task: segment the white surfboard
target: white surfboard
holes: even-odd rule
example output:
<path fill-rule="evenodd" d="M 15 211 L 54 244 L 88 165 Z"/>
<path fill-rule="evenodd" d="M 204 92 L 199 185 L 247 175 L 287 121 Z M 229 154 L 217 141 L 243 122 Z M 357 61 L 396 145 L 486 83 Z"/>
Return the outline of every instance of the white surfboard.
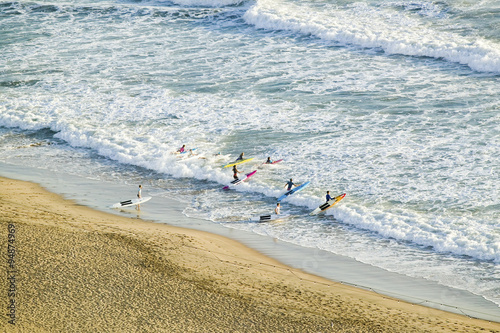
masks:
<path fill-rule="evenodd" d="M 133 206 L 141 204 L 146 202 L 150 200 L 153 197 L 144 197 L 142 198 L 137 198 L 129 200 L 122 201 L 118 203 L 112 205 L 111 208 L 119 208 Z"/>
<path fill-rule="evenodd" d="M 274 214 L 267 214 L 269 215 L 265 215 L 255 216 L 251 218 L 252 221 L 261 222 L 266 222 L 271 221 L 288 218 L 291 215 L 278 214 L 280 215 Z"/>

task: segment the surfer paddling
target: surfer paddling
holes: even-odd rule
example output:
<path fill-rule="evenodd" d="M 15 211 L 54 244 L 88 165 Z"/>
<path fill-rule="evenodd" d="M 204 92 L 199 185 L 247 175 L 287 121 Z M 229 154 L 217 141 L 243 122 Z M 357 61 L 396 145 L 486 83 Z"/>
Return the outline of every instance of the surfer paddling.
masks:
<path fill-rule="evenodd" d="M 267 160 L 261 164 L 268 165 L 273 165 L 278 163 L 282 161 L 283 161 L 283 159 L 279 159 L 275 160 L 271 159 L 271 157 L 267 157 Z"/>
<path fill-rule="evenodd" d="M 185 143 L 183 146 L 174 151 L 172 151 L 169 153 L 173 155 L 177 154 L 181 154 L 187 151 Z"/>

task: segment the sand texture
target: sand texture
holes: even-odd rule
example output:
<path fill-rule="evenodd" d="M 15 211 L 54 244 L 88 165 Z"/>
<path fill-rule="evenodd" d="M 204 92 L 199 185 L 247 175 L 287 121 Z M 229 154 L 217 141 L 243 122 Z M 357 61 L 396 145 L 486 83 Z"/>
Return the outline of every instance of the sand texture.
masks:
<path fill-rule="evenodd" d="M 213 234 L 99 212 L 63 199 L 32 183 L 0 178 L 0 230 L 2 277 L 0 285 L 1 331 L 8 332 L 500 332 L 500 324 L 466 317 L 407 303 L 317 277 L 283 265 L 235 241 Z"/>

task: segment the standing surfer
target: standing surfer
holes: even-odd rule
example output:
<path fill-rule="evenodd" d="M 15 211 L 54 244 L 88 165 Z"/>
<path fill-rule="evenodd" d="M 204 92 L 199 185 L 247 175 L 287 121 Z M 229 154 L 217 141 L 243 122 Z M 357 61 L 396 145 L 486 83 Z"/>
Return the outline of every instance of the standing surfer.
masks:
<path fill-rule="evenodd" d="M 137 196 L 140 200 L 142 197 L 142 185 L 139 185 L 138 190 Z M 136 207 L 137 210 L 140 210 L 140 204 L 137 204 Z"/>
<path fill-rule="evenodd" d="M 297 184 L 293 183 L 293 179 L 291 178 L 290 177 L 290 181 L 287 182 L 285 186 L 286 188 L 287 186 L 287 191 L 290 191 L 291 190 L 293 186 L 298 186 Z"/>
<path fill-rule="evenodd" d="M 238 174 L 239 173 L 240 173 L 242 172 L 238 170 L 236 165 L 234 165 L 233 168 L 233 177 L 236 181 L 237 180 L 239 179 Z"/>

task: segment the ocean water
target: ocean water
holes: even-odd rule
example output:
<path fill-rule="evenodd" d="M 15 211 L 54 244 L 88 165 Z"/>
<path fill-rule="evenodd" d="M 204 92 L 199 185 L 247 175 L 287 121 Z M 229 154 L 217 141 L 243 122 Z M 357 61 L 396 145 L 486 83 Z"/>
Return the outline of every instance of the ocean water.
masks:
<path fill-rule="evenodd" d="M 174 1 L 43 1 L 0 1 L 0 161 L 31 166 L 86 177 L 104 181 L 131 184 L 131 194 L 119 193 L 110 203 L 133 196 L 138 183 L 157 194 L 182 200 L 187 206 L 184 213 L 230 228 L 245 230 L 303 246 L 343 255 L 386 270 L 433 281 L 480 295 L 500 305 L 500 3 L 495 0 L 392 1 L 196 0 Z M 282 222 L 258 223 L 250 221 L 252 216 L 271 213 L 289 178 L 297 183 L 312 182 L 306 189 L 282 201 L 282 211 L 293 216 Z M 220 189 L 232 180 L 231 170 L 220 167 L 242 153 L 255 159 L 238 167 L 245 172 L 258 170 L 251 180 L 228 192 Z M 327 189 L 334 195 L 347 193 L 346 198 L 323 215 L 309 217 L 308 213 L 322 203 Z M 171 154 L 182 145 L 196 149 L 194 157 Z M 285 161 L 273 166 L 261 165 L 268 156 Z"/>

